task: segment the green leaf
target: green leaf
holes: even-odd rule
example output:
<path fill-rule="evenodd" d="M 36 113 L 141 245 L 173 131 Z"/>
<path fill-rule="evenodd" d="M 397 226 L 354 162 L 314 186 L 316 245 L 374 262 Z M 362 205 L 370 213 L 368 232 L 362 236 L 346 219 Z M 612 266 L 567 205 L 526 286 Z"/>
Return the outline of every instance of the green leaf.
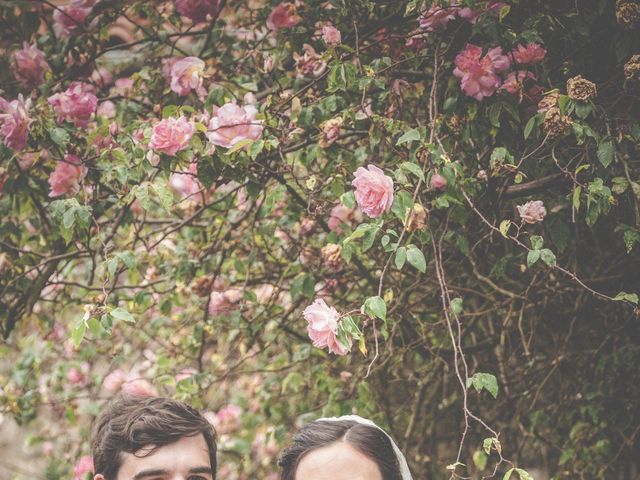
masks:
<path fill-rule="evenodd" d="M 366 299 L 364 303 L 362 308 L 364 313 L 371 317 L 375 317 L 379 318 L 384 321 L 386 321 L 387 307 L 385 302 L 382 297 L 378 296 L 374 296 Z"/>
<path fill-rule="evenodd" d="M 488 455 L 484 452 L 480 450 L 473 452 L 473 456 L 472 459 L 477 469 L 481 471 L 485 469 L 487 464 L 488 459 Z"/>
<path fill-rule="evenodd" d="M 91 334 L 94 338 L 99 338 L 103 330 L 103 328 L 99 320 L 95 317 L 92 317 L 87 320 L 87 325 Z"/>
<path fill-rule="evenodd" d="M 252 145 L 249 150 L 249 154 L 252 159 L 255 160 L 260 153 L 261 153 L 264 148 L 265 144 L 264 140 L 260 139 L 252 143 Z"/>
<path fill-rule="evenodd" d="M 395 259 L 395 265 L 400 271 L 404 265 L 406 261 L 407 255 L 407 251 L 405 247 L 400 247 L 396 250 Z"/>
<path fill-rule="evenodd" d="M 481 372 L 475 374 L 467 380 L 467 389 L 471 384 L 478 393 L 483 389 L 487 390 L 494 398 L 497 398 L 498 390 L 498 385 L 496 377 L 494 375 L 487 373 L 479 373 Z"/>
<path fill-rule="evenodd" d="M 80 345 L 84 337 L 86 327 L 84 321 L 80 320 L 75 326 L 71 333 L 71 338 L 76 348 Z"/>
<path fill-rule="evenodd" d="M 421 167 L 418 165 L 414 163 L 410 162 L 403 162 L 400 167 L 408 171 L 420 179 L 424 182 L 425 180 L 424 174 Z"/>
<path fill-rule="evenodd" d="M 346 192 L 341 196 L 340 200 L 343 205 L 350 209 L 354 209 L 356 204 L 355 200 L 355 196 L 353 191 L 348 191 L 350 192 Z"/>
<path fill-rule="evenodd" d="M 227 150 L 226 154 L 231 154 L 243 149 L 248 146 L 253 144 L 254 142 L 253 140 L 249 139 L 243 139 L 234 144 L 232 147 Z"/>
<path fill-rule="evenodd" d="M 49 131 L 52 141 L 58 145 L 64 148 L 70 139 L 69 133 L 63 128 L 55 127 Z"/>
<path fill-rule="evenodd" d="M 541 251 L 539 250 L 531 250 L 528 252 L 527 259 L 527 263 L 528 267 L 530 267 L 538 261 L 541 255 Z"/>
<path fill-rule="evenodd" d="M 511 221 L 509 220 L 503 220 L 500 224 L 499 229 L 504 238 L 508 238 L 508 231 L 511 225 Z"/>
<path fill-rule="evenodd" d="M 407 247 L 407 260 L 409 264 L 416 268 L 419 272 L 426 273 L 426 261 L 424 255 L 421 250 L 412 244 Z"/>
<path fill-rule="evenodd" d="M 637 305 L 639 300 L 638 295 L 635 293 L 629 293 L 622 291 L 621 290 L 614 298 L 615 301 L 627 301 Z"/>
<path fill-rule="evenodd" d="M 65 212 L 63 216 L 63 226 L 65 229 L 69 229 L 74 225 L 75 221 L 75 209 L 76 208 L 72 207 L 65 211 Z"/>
<path fill-rule="evenodd" d="M 531 245 L 533 249 L 540 249 L 543 247 L 544 243 L 544 239 L 541 237 L 536 235 L 532 235 L 530 238 Z"/>
<path fill-rule="evenodd" d="M 540 257 L 544 262 L 546 264 L 551 267 L 555 266 L 556 264 L 556 257 L 554 253 L 550 250 L 545 248 L 540 250 Z"/>
<path fill-rule="evenodd" d="M 494 103 L 489 109 L 489 119 L 491 124 L 495 127 L 500 127 L 500 122 L 499 120 L 500 114 L 502 110 L 502 104 L 500 103 Z"/>
<path fill-rule="evenodd" d="M 600 162 L 605 168 L 609 166 L 613 161 L 615 154 L 613 142 L 609 140 L 600 143 L 597 152 L 597 156 Z"/>
<path fill-rule="evenodd" d="M 401 145 L 405 143 L 409 143 L 413 141 L 420 140 L 421 136 L 419 130 L 414 128 L 406 132 L 397 140 L 396 145 L 397 146 Z"/>
<path fill-rule="evenodd" d="M 577 211 L 575 212 L 579 211 L 580 205 L 580 196 L 582 191 L 582 187 L 580 186 L 576 186 L 573 193 L 572 200 L 573 208 Z"/>
<path fill-rule="evenodd" d="M 134 318 L 126 309 L 119 307 L 114 309 L 109 313 L 115 318 L 129 323 L 135 323 L 135 319 Z"/>
<path fill-rule="evenodd" d="M 524 138 L 526 141 L 530 135 L 532 131 L 536 124 L 536 116 L 534 116 L 530 118 L 525 126 L 524 131 Z"/>

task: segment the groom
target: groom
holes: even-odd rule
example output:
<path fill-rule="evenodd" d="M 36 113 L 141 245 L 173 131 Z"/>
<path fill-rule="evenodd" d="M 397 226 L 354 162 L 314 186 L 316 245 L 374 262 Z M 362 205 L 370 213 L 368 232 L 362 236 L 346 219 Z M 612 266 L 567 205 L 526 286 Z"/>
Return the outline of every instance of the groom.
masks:
<path fill-rule="evenodd" d="M 97 419 L 94 425 L 91 446 L 94 463 L 95 480 L 215 480 L 216 472 L 216 452 L 215 433 L 211 424 L 196 410 L 184 403 L 161 397 L 144 397 L 123 395 L 113 400 Z"/>

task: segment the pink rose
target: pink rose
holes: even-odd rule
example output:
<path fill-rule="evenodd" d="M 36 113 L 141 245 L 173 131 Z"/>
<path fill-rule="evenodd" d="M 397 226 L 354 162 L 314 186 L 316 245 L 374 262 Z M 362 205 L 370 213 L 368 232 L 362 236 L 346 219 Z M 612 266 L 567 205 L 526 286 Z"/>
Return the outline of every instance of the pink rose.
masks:
<path fill-rule="evenodd" d="M 176 11 L 181 15 L 190 18 L 194 23 L 207 21 L 207 15 L 214 17 L 216 14 L 218 6 L 218 0 L 175 0 Z"/>
<path fill-rule="evenodd" d="M 474 24 L 476 23 L 479 16 L 485 13 L 493 14 L 497 16 L 502 8 L 508 4 L 498 1 L 491 1 L 489 2 L 484 2 L 486 6 L 482 7 L 483 6 L 479 5 L 474 9 L 467 7 L 461 8 L 458 12 L 458 16 L 468 21 L 469 23 Z"/>
<path fill-rule="evenodd" d="M 323 299 L 316 299 L 313 303 L 305 308 L 303 315 L 308 324 L 308 334 L 315 347 L 322 348 L 326 348 L 332 353 L 339 355 L 344 355 L 350 350 L 350 346 L 343 346 L 337 339 L 339 315 L 335 308 L 329 307 Z"/>
<path fill-rule="evenodd" d="M 298 14 L 294 4 L 287 2 L 281 3 L 273 9 L 268 18 L 266 24 L 270 30 L 277 31 L 282 28 L 290 28 L 298 24 L 302 19 Z"/>
<path fill-rule="evenodd" d="M 116 117 L 116 107 L 114 103 L 110 100 L 106 100 L 99 105 L 97 109 L 97 115 L 110 119 Z"/>
<path fill-rule="evenodd" d="M 418 20 L 420 27 L 429 31 L 434 31 L 441 28 L 444 28 L 450 21 L 455 19 L 456 11 L 457 10 L 455 6 L 451 6 L 447 7 L 438 5 L 433 5 L 429 10 L 421 14 Z"/>
<path fill-rule="evenodd" d="M 74 480 L 84 480 L 87 473 L 93 474 L 94 470 L 93 458 L 90 456 L 82 456 L 77 462 L 74 468 Z"/>
<path fill-rule="evenodd" d="M 11 58 L 11 66 L 17 79 L 24 87 L 29 88 L 36 87 L 44 82 L 44 77 L 46 72 L 51 70 L 45 59 L 43 52 L 37 48 L 35 44 L 31 45 L 23 41 L 23 48 L 14 52 Z"/>
<path fill-rule="evenodd" d="M 458 53 L 455 59 L 455 63 L 456 67 L 453 72 L 455 76 L 461 78 L 461 86 L 464 93 L 480 101 L 484 98 L 493 95 L 500 85 L 501 81 L 497 73 L 505 70 L 509 68 L 510 64 L 509 58 L 502 53 L 502 49 L 498 47 L 490 49 L 485 56 L 482 56 L 482 48 L 472 44 L 467 44 L 464 50 Z"/>
<path fill-rule="evenodd" d="M 300 77 L 316 77 L 321 75 L 326 70 L 327 66 L 326 62 L 322 60 L 321 55 L 317 54 L 314 48 L 308 44 L 303 44 L 303 50 L 305 52 L 301 55 L 296 52 L 292 55 L 295 61 L 295 67 Z"/>
<path fill-rule="evenodd" d="M 534 80 L 536 79 L 535 75 L 527 71 L 520 70 L 511 72 L 510 71 L 499 90 L 504 90 L 512 94 L 520 92 L 523 88 L 524 83 L 527 78 Z"/>
<path fill-rule="evenodd" d="M 380 169 L 373 165 L 368 165 L 366 169 L 360 166 L 355 173 L 355 179 L 351 182 L 355 189 L 355 198 L 360 209 L 370 217 L 375 218 L 390 210 L 393 202 L 393 180 Z"/>
<path fill-rule="evenodd" d="M 196 57 L 185 57 L 177 60 L 172 63 L 170 73 L 171 77 L 170 84 L 171 90 L 182 96 L 188 95 L 191 90 L 195 90 L 200 97 L 202 97 L 207 94 L 203 87 L 203 77 L 205 66 L 205 62 Z"/>
<path fill-rule="evenodd" d="M 183 116 L 178 118 L 170 117 L 162 120 L 153 127 L 152 135 L 150 140 L 149 147 L 158 152 L 164 153 L 168 155 L 174 155 L 178 152 L 187 148 L 192 137 L 195 132 L 195 126 Z"/>
<path fill-rule="evenodd" d="M 341 33 L 335 26 L 331 25 L 326 25 L 322 27 L 322 35 L 323 39 L 328 46 L 334 48 L 341 43 Z"/>
<path fill-rule="evenodd" d="M 70 154 L 66 154 L 63 161 L 58 161 L 54 170 L 50 175 L 48 181 L 51 187 L 49 197 L 58 197 L 66 194 L 75 195 L 80 190 L 80 186 L 86 175 L 88 169 L 76 155 Z"/>
<path fill-rule="evenodd" d="M 122 392 L 130 395 L 143 396 L 153 396 L 157 395 L 157 391 L 153 385 L 145 379 L 138 378 L 136 379 L 128 380 L 123 383 L 121 388 Z"/>
<path fill-rule="evenodd" d="M 25 148 L 29 132 L 28 130 L 32 120 L 28 115 L 28 110 L 31 106 L 31 99 L 24 100 L 22 94 L 19 94 L 18 98 L 9 102 L 0 96 L 0 134 L 4 139 L 4 145 L 17 151 Z"/>
<path fill-rule="evenodd" d="M 430 188 L 434 190 L 437 190 L 442 191 L 446 190 L 447 185 L 447 181 L 446 178 L 441 175 L 437 173 L 436 173 L 431 177 L 430 182 Z"/>
<path fill-rule="evenodd" d="M 65 120 L 72 122 L 75 126 L 83 128 L 87 126 L 89 120 L 97 105 L 97 98 L 93 93 L 93 87 L 89 84 L 78 82 L 73 82 L 65 92 L 55 94 L 48 98 L 48 103 L 52 105 L 57 115 L 57 122 L 59 123 Z"/>
<path fill-rule="evenodd" d="M 239 406 L 231 404 L 222 408 L 216 413 L 214 425 L 216 427 L 216 431 L 223 434 L 232 432 L 238 429 L 240 425 L 240 419 L 242 410 Z"/>
<path fill-rule="evenodd" d="M 538 200 L 534 201 L 529 201 L 522 205 L 517 206 L 518 212 L 523 222 L 530 224 L 534 224 L 542 222 L 547 213 L 546 209 L 542 201 Z"/>
<path fill-rule="evenodd" d="M 341 203 L 337 203 L 331 210 L 329 219 L 327 223 L 329 228 L 333 231 L 339 234 L 342 232 L 341 224 L 350 224 L 353 212 L 354 211 Z"/>
<path fill-rule="evenodd" d="M 547 51 L 540 45 L 536 43 L 530 43 L 525 46 L 519 44 L 516 49 L 512 50 L 511 54 L 517 63 L 522 64 L 533 64 L 537 63 L 541 61 L 545 58 Z"/>
<path fill-rule="evenodd" d="M 109 392 L 114 393 L 118 392 L 121 388 L 123 384 L 127 379 L 127 377 L 122 370 L 118 369 L 112 372 L 106 376 L 103 380 L 103 385 L 105 389 Z"/>
<path fill-rule="evenodd" d="M 113 77 L 110 71 L 103 67 L 99 67 L 93 71 L 90 78 L 98 87 L 105 87 L 113 82 Z"/>
<path fill-rule="evenodd" d="M 214 115 L 209 122 L 207 137 L 212 144 L 226 148 L 230 148 L 239 142 L 246 139 L 257 140 L 262 136 L 263 128 L 262 121 L 256 119 L 258 111 L 253 105 L 248 105 L 241 107 L 234 103 L 228 103 L 214 111 Z"/>
<path fill-rule="evenodd" d="M 68 370 L 67 375 L 67 379 L 70 383 L 79 387 L 84 387 L 89 384 L 89 365 L 87 362 L 83 362 L 80 366 L 80 368 L 72 367 Z"/>
<path fill-rule="evenodd" d="M 233 311 L 242 298 L 242 293 L 239 289 L 231 288 L 223 292 L 217 291 L 213 291 L 210 296 L 208 310 L 209 314 L 213 316 L 224 314 Z"/>
<path fill-rule="evenodd" d="M 53 28 L 57 37 L 62 38 L 67 38 L 79 31 L 83 29 L 84 22 L 86 18 L 91 12 L 92 8 L 91 6 L 87 7 L 79 5 L 74 5 L 72 1 L 69 5 L 61 7 L 57 7 L 53 14 L 53 19 L 54 23 Z"/>
<path fill-rule="evenodd" d="M 171 173 L 169 180 L 169 186 L 184 198 L 190 198 L 194 200 L 199 200 L 200 198 L 196 197 L 199 193 L 203 191 L 203 187 L 197 177 L 197 163 L 191 163 L 187 170 Z"/>

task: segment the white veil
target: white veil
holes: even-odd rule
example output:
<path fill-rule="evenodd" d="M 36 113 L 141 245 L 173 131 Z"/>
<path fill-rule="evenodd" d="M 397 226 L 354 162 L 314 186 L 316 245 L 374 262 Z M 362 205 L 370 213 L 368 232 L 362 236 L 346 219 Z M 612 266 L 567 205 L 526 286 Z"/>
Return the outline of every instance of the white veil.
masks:
<path fill-rule="evenodd" d="M 339 417 L 329 417 L 321 418 L 315 421 L 341 421 L 345 420 L 350 421 L 354 421 L 358 423 L 374 427 L 382 431 L 389 439 L 391 443 L 399 464 L 402 480 L 413 480 L 405 457 L 389 434 L 382 429 L 372 421 L 361 417 L 357 415 L 346 415 Z"/>

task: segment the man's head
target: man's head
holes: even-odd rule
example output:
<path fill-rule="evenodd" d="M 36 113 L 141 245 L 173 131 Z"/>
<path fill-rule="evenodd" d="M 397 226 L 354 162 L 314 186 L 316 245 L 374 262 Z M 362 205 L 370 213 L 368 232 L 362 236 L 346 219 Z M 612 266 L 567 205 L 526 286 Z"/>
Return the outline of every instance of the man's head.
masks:
<path fill-rule="evenodd" d="M 166 398 L 154 397 L 121 396 L 113 400 L 95 422 L 92 435 L 91 447 L 95 469 L 95 480 L 167 480 L 171 479 L 192 480 L 215 480 L 216 464 L 216 454 L 215 433 L 213 427 L 198 411 L 183 403 Z"/>

